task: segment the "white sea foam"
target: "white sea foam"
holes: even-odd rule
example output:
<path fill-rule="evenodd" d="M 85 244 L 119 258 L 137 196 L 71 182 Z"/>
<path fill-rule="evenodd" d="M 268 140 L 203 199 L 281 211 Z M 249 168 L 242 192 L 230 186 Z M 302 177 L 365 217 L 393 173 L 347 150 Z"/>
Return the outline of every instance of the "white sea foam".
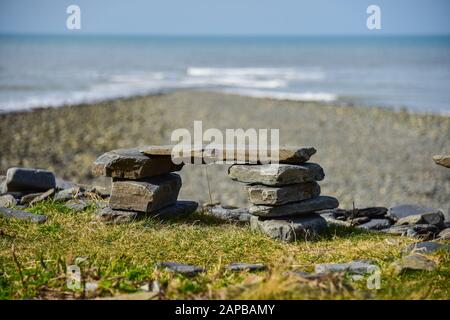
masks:
<path fill-rule="evenodd" d="M 237 94 L 245 96 L 253 97 L 258 98 L 267 98 L 279 100 L 307 101 L 311 101 L 332 102 L 337 100 L 338 96 L 334 94 L 330 93 L 322 92 L 286 92 L 274 91 L 252 90 L 224 90 L 224 92 Z"/>

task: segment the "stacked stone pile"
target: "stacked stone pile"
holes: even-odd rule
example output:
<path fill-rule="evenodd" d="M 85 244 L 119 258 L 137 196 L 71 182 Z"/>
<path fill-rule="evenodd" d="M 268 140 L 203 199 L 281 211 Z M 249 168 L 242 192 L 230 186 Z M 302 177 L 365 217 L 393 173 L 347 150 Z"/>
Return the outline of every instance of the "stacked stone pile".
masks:
<path fill-rule="evenodd" d="M 251 215 L 250 221 L 251 229 L 260 230 L 271 237 L 285 241 L 309 238 L 320 232 L 328 224 L 317 212 L 323 210 L 337 208 L 339 204 L 336 198 L 320 195 L 320 187 L 317 181 L 323 180 L 325 175 L 321 166 L 315 163 L 306 162 L 317 151 L 313 148 L 284 147 L 279 150 L 279 164 L 235 164 L 230 167 L 228 174 L 232 179 L 246 184 L 249 200 L 251 204 L 248 210 Z"/>
<path fill-rule="evenodd" d="M 94 175 L 112 177 L 112 189 L 108 207 L 102 209 L 99 213 L 100 220 L 111 222 L 127 222 L 148 214 L 163 217 L 172 217 L 190 214 L 196 210 L 198 203 L 190 201 L 177 201 L 178 196 L 182 183 L 180 176 L 174 172 L 181 170 L 184 164 L 176 164 L 172 162 L 169 150 L 158 149 L 159 153 L 155 155 L 146 154 L 137 149 L 120 149 L 105 153 L 94 162 L 93 171 Z"/>

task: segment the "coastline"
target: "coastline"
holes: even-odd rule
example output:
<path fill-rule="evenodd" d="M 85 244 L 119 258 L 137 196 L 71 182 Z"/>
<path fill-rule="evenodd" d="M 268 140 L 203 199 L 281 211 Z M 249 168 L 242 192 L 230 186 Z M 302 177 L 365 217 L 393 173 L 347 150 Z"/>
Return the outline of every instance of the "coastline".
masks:
<path fill-rule="evenodd" d="M 179 128 L 193 129 L 193 120 L 203 120 L 204 131 L 208 128 L 280 128 L 280 144 L 303 145 L 312 145 L 319 151 L 311 160 L 323 164 L 326 176 L 323 186 L 323 192 L 337 197 L 345 209 L 351 207 L 353 202 L 359 207 L 374 205 L 388 206 L 400 203 L 411 202 L 441 208 L 445 212 L 449 210 L 448 195 L 450 191 L 450 173 L 434 164 L 431 158 L 434 154 L 449 152 L 450 117 L 437 114 L 422 114 L 393 110 L 383 107 L 366 107 L 337 105 L 332 103 L 306 102 L 248 97 L 227 93 L 192 91 L 177 91 L 173 92 L 116 99 L 95 103 L 35 109 L 0 114 L 0 133 L 2 137 L 0 161 L 0 175 L 10 166 L 27 166 L 51 169 L 60 177 L 82 183 L 107 183 L 91 177 L 90 168 L 93 160 L 102 153 L 111 149 L 153 144 L 169 144 L 172 130 Z M 242 196 L 241 186 L 226 179 L 226 166 L 208 166 L 208 173 L 211 180 L 213 200 L 232 205 L 245 205 L 246 201 Z M 204 167 L 186 167 L 181 172 L 184 184 L 180 196 L 203 202 L 208 201 L 207 184 Z"/>

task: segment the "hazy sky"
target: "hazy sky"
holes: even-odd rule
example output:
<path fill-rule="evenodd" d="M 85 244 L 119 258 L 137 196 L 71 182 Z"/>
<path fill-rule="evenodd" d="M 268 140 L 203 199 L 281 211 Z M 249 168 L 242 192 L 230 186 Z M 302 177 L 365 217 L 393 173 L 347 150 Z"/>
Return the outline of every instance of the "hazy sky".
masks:
<path fill-rule="evenodd" d="M 0 0 L 0 33 L 63 33 L 76 32 L 84 34 L 184 34 L 218 35 L 275 34 L 291 35 L 344 34 L 363 34 L 371 32 L 382 34 L 450 34 L 450 0 L 259 0 L 120 0 Z M 80 5 L 81 11 L 81 30 L 77 31 L 66 30 L 66 7 L 72 4 Z M 366 28 L 367 8 L 371 3 L 381 7 L 381 16 L 382 30 L 370 31 Z"/>

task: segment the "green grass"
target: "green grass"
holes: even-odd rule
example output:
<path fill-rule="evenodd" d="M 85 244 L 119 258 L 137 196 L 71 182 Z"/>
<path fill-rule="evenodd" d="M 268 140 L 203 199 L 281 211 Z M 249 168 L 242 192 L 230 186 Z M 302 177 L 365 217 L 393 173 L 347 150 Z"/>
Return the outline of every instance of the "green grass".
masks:
<path fill-rule="evenodd" d="M 390 264 L 401 256 L 401 248 L 417 240 L 341 227 L 331 227 L 316 241 L 300 241 L 288 244 L 270 239 L 260 233 L 251 231 L 248 226 L 217 221 L 200 213 L 195 214 L 187 220 L 161 221 L 149 218 L 132 224 L 106 225 L 95 219 L 95 208 L 91 207 L 78 214 L 55 202 L 48 201 L 30 208 L 30 212 L 47 214 L 49 221 L 40 225 L 9 219 L 0 219 L 0 299 L 51 298 L 86 298 L 81 291 L 72 291 L 66 287 L 66 266 L 77 263 L 81 270 L 85 282 L 97 282 L 99 287 L 93 296 L 107 296 L 137 291 L 143 283 L 157 280 L 163 289 L 160 299 L 318 299 L 448 299 L 450 295 L 450 253 L 439 252 L 429 257 L 438 263 L 437 271 L 430 272 L 411 272 L 395 275 L 390 268 Z M 381 290 L 370 290 L 366 288 L 366 281 L 354 281 L 342 275 L 329 276 L 319 280 L 307 280 L 288 274 L 289 270 L 313 271 L 315 263 L 336 262 L 346 262 L 356 259 L 371 260 L 381 267 Z M 186 277 L 155 268 L 155 264 L 164 260 L 197 265 L 206 268 L 208 272 L 192 277 Z M 234 273 L 224 270 L 224 266 L 232 262 L 264 263 L 269 266 L 268 270 L 255 273 L 242 272 Z"/>

